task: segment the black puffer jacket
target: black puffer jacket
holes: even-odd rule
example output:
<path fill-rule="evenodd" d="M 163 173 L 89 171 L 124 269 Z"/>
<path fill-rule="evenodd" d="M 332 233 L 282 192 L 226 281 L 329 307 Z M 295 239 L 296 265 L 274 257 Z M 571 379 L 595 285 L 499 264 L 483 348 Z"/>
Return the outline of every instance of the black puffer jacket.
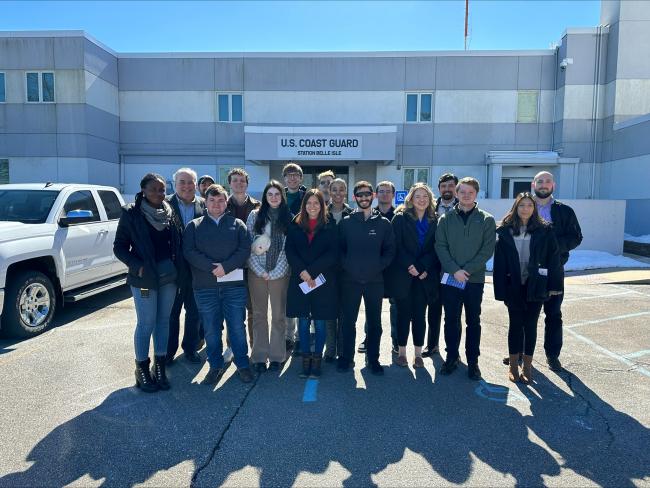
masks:
<path fill-rule="evenodd" d="M 158 289 L 158 276 L 156 264 L 154 247 L 149 234 L 148 224 L 140 209 L 143 198 L 139 192 L 136 196 L 135 203 L 125 205 L 119 221 L 113 246 L 113 251 L 116 257 L 128 267 L 127 284 L 139 288 Z M 180 275 L 182 267 L 181 230 L 176 219 L 172 219 L 171 232 L 171 257 Z M 144 268 L 143 277 L 138 276 L 140 266 Z"/>
<path fill-rule="evenodd" d="M 550 227 L 541 227 L 531 232 L 530 249 L 530 255 L 528 267 L 527 294 L 526 300 L 530 302 L 544 301 L 548 299 L 550 291 L 563 291 L 563 277 L 558 244 L 556 238 Z M 495 248 L 494 261 L 493 281 L 495 300 L 504 301 L 508 306 L 521 305 L 521 276 L 518 252 L 509 226 L 502 226 L 497 229 L 497 239 Z M 546 269 L 546 276 L 540 273 L 540 269 Z"/>

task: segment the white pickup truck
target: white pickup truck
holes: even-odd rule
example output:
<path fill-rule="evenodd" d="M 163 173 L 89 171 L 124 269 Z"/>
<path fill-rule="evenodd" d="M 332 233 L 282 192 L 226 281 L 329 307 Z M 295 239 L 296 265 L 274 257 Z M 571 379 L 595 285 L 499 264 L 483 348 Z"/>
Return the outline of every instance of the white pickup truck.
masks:
<path fill-rule="evenodd" d="M 27 337 L 41 333 L 51 325 L 57 306 L 76 301 L 124 284 L 127 268 L 115 258 L 112 247 L 124 200 L 115 188 L 88 184 L 14 184 L 0 185 L 0 301 L 1 329 L 3 335 Z"/>

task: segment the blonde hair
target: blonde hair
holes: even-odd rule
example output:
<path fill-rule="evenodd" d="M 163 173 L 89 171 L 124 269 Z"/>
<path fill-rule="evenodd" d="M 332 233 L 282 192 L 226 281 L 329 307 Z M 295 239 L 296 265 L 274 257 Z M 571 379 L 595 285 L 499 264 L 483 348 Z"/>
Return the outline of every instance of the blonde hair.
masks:
<path fill-rule="evenodd" d="M 402 204 L 394 212 L 410 213 L 415 217 L 415 212 L 413 202 L 414 195 L 416 191 L 421 189 L 425 191 L 429 198 L 429 204 L 425 212 L 426 216 L 432 219 L 436 218 L 435 196 L 429 186 L 424 183 L 415 183 L 410 189 Z"/>

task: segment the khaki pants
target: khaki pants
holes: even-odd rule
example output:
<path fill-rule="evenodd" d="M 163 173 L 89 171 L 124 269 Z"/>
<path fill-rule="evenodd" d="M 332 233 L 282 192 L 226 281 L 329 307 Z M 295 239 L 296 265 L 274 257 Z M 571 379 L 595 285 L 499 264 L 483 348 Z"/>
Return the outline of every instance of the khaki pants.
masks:
<path fill-rule="evenodd" d="M 264 363 L 268 361 L 283 363 L 286 358 L 286 346 L 285 342 L 286 328 L 286 301 L 289 276 L 275 280 L 265 280 L 250 272 L 248 278 L 249 293 L 251 298 L 253 314 L 253 343 L 251 357 L 251 363 Z M 271 306 L 271 328 L 269 337 L 269 313 L 268 306 L 270 300 Z"/>

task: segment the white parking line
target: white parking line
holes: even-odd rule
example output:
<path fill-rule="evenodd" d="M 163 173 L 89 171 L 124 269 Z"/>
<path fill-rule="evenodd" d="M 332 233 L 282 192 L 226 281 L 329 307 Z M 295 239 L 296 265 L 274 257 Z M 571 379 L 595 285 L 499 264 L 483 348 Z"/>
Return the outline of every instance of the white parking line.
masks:
<path fill-rule="evenodd" d="M 645 312 L 640 312 L 628 314 L 596 320 L 586 321 L 573 324 L 564 327 L 567 329 L 570 329 L 586 325 L 590 325 L 602 323 L 619 320 L 641 316 L 650 315 L 650 311 L 643 311 Z"/>
<path fill-rule="evenodd" d="M 650 349 L 645 349 L 647 350 L 642 350 L 632 353 L 625 354 L 624 357 L 628 359 L 633 359 L 645 356 L 646 355 L 650 355 Z"/>
<path fill-rule="evenodd" d="M 639 366 L 625 357 L 611 351 L 596 343 L 590 339 L 581 335 L 574 331 L 568 328 L 567 332 L 577 339 L 591 346 L 595 349 L 604 354 L 632 368 L 633 370 L 638 372 L 645 376 L 650 378 L 650 371 L 643 367 Z"/>
<path fill-rule="evenodd" d="M 633 291 L 627 290 L 628 291 L 622 292 L 602 295 L 592 296 L 577 297 L 564 300 L 563 299 L 563 303 L 579 301 L 585 300 L 600 299 L 608 298 L 613 297 L 625 295 L 633 294 Z"/>

